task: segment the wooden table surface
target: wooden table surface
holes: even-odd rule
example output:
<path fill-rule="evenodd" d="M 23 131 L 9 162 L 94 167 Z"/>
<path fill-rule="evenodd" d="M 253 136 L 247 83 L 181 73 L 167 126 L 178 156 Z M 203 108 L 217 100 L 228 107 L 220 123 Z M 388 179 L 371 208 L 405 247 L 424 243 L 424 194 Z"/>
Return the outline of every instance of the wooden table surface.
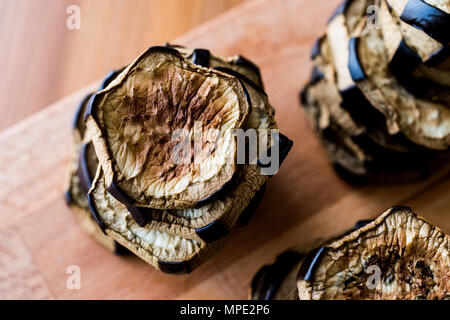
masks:
<path fill-rule="evenodd" d="M 65 171 L 69 162 L 70 142 L 70 124 L 74 108 L 83 95 L 97 86 L 98 82 L 71 95 L 45 109 L 41 112 L 0 133 L 0 298 L 118 299 L 122 298 L 151 299 L 246 299 L 250 281 L 255 272 L 264 264 L 273 261 L 276 254 L 293 245 L 309 242 L 347 230 L 358 220 L 375 217 L 393 205 L 408 205 L 446 232 L 450 232 L 450 165 L 433 174 L 425 181 L 403 185 L 353 187 L 340 180 L 331 168 L 325 154 L 307 122 L 305 115 L 298 102 L 298 92 L 309 76 L 311 65 L 309 61 L 310 46 L 323 29 L 328 17 L 340 0 L 292 0 L 276 1 L 262 0 L 247 2 L 174 41 L 193 47 L 206 47 L 221 55 L 241 53 L 259 63 L 271 103 L 277 110 L 276 117 L 282 132 L 294 140 L 294 146 L 280 171 L 269 183 L 266 195 L 249 225 L 241 229 L 215 257 L 189 275 L 177 276 L 159 273 L 137 258 L 132 256 L 123 258 L 112 255 L 84 234 L 62 198 Z M 67 269 L 72 264 L 81 268 L 81 290 L 69 290 L 66 285 Z M 148 44 L 143 37 L 143 48 Z"/>
<path fill-rule="evenodd" d="M 0 130 L 4 129 L 71 93 L 102 77 L 112 68 L 126 64 L 147 47 L 151 45 L 163 43 L 182 34 L 203 22 L 245 1 L 243 0 L 55 0 L 0 0 L 0 62 L 2 73 L 0 91 Z M 77 5 L 80 9 L 81 19 L 80 29 L 68 29 L 65 23 L 70 16 L 66 11 L 70 5 Z"/>

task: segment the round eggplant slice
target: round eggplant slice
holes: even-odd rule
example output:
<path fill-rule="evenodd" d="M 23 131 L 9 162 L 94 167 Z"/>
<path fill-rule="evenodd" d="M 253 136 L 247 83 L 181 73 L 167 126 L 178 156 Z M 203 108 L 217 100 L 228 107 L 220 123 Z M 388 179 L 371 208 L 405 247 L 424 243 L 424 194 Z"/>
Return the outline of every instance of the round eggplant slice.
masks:
<path fill-rule="evenodd" d="M 251 282 L 249 295 L 249 299 L 254 300 L 298 300 L 298 293 L 296 281 L 299 270 L 303 263 L 303 260 L 307 254 L 315 248 L 333 240 L 319 239 L 312 243 L 291 248 L 282 253 L 276 258 L 275 263 L 269 265 L 265 265 L 257 271 Z M 357 222 L 352 229 L 331 239 L 336 239 L 349 234 L 353 231 L 363 227 L 374 220 L 362 220 Z"/>
<path fill-rule="evenodd" d="M 100 86 L 99 90 L 102 90 L 106 88 L 113 80 L 117 78 L 117 76 L 126 68 L 124 67 L 119 69 L 110 71 L 107 75 L 102 82 L 101 86 Z"/>
<path fill-rule="evenodd" d="M 325 37 L 321 42 L 319 51 L 315 56 L 314 62 L 316 66 L 310 80 L 310 85 L 319 87 L 321 87 L 313 90 L 322 107 L 321 118 L 319 122 L 320 127 L 325 128 L 329 122 L 330 113 L 331 115 L 332 113 L 336 121 L 349 135 L 359 134 L 367 129 L 366 128 L 355 122 L 348 111 L 347 111 L 341 107 L 343 101 L 335 82 L 335 70 L 332 63 L 332 56 L 329 48 L 327 39 Z M 319 76 L 325 80 L 320 82 Z M 318 79 L 317 81 L 313 79 Z"/>
<path fill-rule="evenodd" d="M 187 239 L 154 229 L 141 227 L 134 219 L 130 219 L 130 213 L 128 208 L 109 194 L 106 189 L 105 180 L 100 166 L 95 178 L 93 188 L 89 195 L 90 199 L 92 213 L 96 218 L 106 234 L 158 269 L 158 261 L 184 262 L 201 250 L 202 243 L 191 239 Z M 169 224 L 166 228 L 170 228 Z"/>
<path fill-rule="evenodd" d="M 448 34 L 446 35 L 446 30 L 450 27 L 448 9 L 448 4 L 443 1 L 437 0 L 424 1 L 420 0 L 386 0 L 391 9 L 391 13 L 395 17 L 407 46 L 417 53 L 424 62 L 432 58 L 434 54 L 449 44 Z M 433 7 L 438 4 L 441 8 Z M 443 11 L 442 9 L 447 10 L 447 12 Z"/>
<path fill-rule="evenodd" d="M 263 266 L 252 279 L 250 291 L 250 299 L 255 300 L 298 300 L 298 294 L 295 282 L 297 272 L 304 254 L 294 250 L 287 250 L 279 255 L 276 259 L 275 264 Z"/>
<path fill-rule="evenodd" d="M 355 122 L 362 129 L 366 131 L 369 136 L 380 144 L 397 151 L 409 151 L 417 149 L 417 146 L 411 143 L 400 134 L 395 122 L 390 120 L 390 118 L 384 115 L 383 100 L 379 92 L 373 90 L 368 98 L 366 95 L 368 83 L 361 81 L 357 84 L 355 79 L 362 80 L 364 74 L 362 70 L 357 75 L 352 67 L 356 64 L 348 65 L 352 57 L 349 54 L 349 34 L 361 32 L 366 24 L 365 19 L 351 30 L 347 28 L 347 21 L 349 14 L 355 12 L 350 10 L 350 5 L 347 10 L 330 21 L 327 28 L 327 37 L 323 42 L 322 47 L 326 47 L 326 43 L 329 42 L 329 50 L 324 50 L 323 57 L 332 64 L 336 75 L 334 82 L 332 76 L 327 78 L 331 81 L 335 83 L 340 93 L 340 105 L 342 109 L 349 113 Z M 357 19 L 357 16 L 352 16 L 353 20 Z M 359 78 L 354 79 L 355 75 Z"/>
<path fill-rule="evenodd" d="M 104 247 L 110 251 L 120 255 L 128 253 L 125 249 L 112 239 L 104 235 L 91 215 L 86 195 L 90 187 L 95 174 L 98 163 L 92 143 L 88 143 L 89 138 L 85 134 L 85 125 L 83 121 L 83 114 L 91 94 L 82 100 L 76 111 L 73 123 L 72 159 L 70 168 L 67 178 L 67 189 L 66 194 L 67 204 L 74 213 L 77 218 L 79 223 L 83 230 Z"/>
<path fill-rule="evenodd" d="M 307 111 L 324 147 L 331 159 L 338 173 L 347 180 L 357 183 L 372 182 L 378 182 L 382 183 L 391 182 L 403 182 L 420 180 L 426 176 L 427 171 L 430 166 L 433 155 L 428 152 L 424 151 L 420 153 L 416 152 L 397 152 L 383 147 L 372 140 L 363 132 L 359 134 L 351 134 L 344 128 L 340 124 L 333 114 L 328 112 L 324 100 L 320 100 L 324 89 L 320 82 L 309 86 L 304 94 L 307 107 Z M 326 120 L 321 122 L 324 112 Z"/>
<path fill-rule="evenodd" d="M 304 259 L 297 276 L 298 295 L 301 300 L 338 299 L 449 299 L 450 284 L 448 280 L 450 267 L 450 257 L 449 253 L 450 237 L 420 217 L 407 207 L 394 207 L 384 213 L 374 221 L 343 237 L 336 239 L 309 253 Z"/>
<path fill-rule="evenodd" d="M 352 71 L 353 75 L 369 100 L 373 99 L 372 104 L 384 113 L 390 125 L 391 131 L 400 130 L 406 135 L 408 139 L 417 144 L 431 149 L 446 150 L 450 144 L 450 110 L 444 105 L 416 98 L 402 86 L 398 82 L 396 78 L 389 72 L 387 65 L 386 52 L 383 41 L 377 30 L 371 30 L 359 38 L 352 39 L 349 48 L 354 51 L 354 64 L 349 59 L 349 67 Z M 354 76 L 363 73 L 363 77 Z M 372 98 L 376 93 L 376 99 Z M 358 69 L 363 71 L 358 73 Z"/>
<path fill-rule="evenodd" d="M 304 100 L 303 104 L 312 125 L 318 134 L 322 144 L 330 157 L 332 162 L 338 164 L 354 175 L 359 176 L 364 176 L 368 173 L 363 163 L 366 161 L 366 156 L 363 152 L 360 147 L 356 145 L 340 126 L 334 120 L 327 111 L 327 109 L 323 108 L 313 92 L 315 88 L 312 86 L 307 86 L 304 90 L 303 94 Z"/>
<path fill-rule="evenodd" d="M 182 47 L 174 47 L 181 53 L 183 57 L 190 60 L 194 64 L 207 68 L 225 68 L 230 69 L 240 74 L 240 77 L 255 85 L 264 93 L 264 87 L 260 71 L 256 64 L 241 55 L 237 55 L 232 57 L 224 57 L 211 54 L 207 49 L 193 49 Z"/>
<path fill-rule="evenodd" d="M 215 193 L 231 179 L 236 169 L 236 144 L 233 134 L 233 129 L 241 128 L 251 110 L 241 83 L 234 77 L 208 69 L 200 68 L 186 60 L 176 49 L 164 47 L 151 47 L 126 68 L 112 84 L 95 95 L 90 101 L 90 106 L 85 115 L 92 138 L 110 190 L 118 199 L 129 205 L 157 208 L 180 208 L 193 207 L 199 201 Z M 186 151 L 186 146 L 191 144 L 195 137 L 197 142 L 193 150 Z"/>
<path fill-rule="evenodd" d="M 259 193 L 269 177 L 261 174 L 261 170 L 257 165 L 255 159 L 248 159 L 249 161 L 241 165 L 239 169 L 223 189 L 215 194 L 209 200 L 198 203 L 194 208 L 176 209 L 154 209 L 142 207 L 128 206 L 130 213 L 141 227 L 150 228 L 186 238 L 201 241 L 212 242 L 229 232 L 238 221 L 244 219 L 242 217 Z M 248 92 L 253 108 L 244 126 L 247 129 L 253 129 L 257 133 L 262 133 L 257 136 L 258 142 L 253 142 L 261 147 L 266 143 L 269 148 L 270 136 L 265 136 L 266 132 L 270 134 L 270 130 L 276 129 L 272 108 L 268 102 L 267 96 L 243 81 L 244 86 Z M 111 204 L 106 207 L 98 206 L 97 210 L 100 215 L 108 214 L 107 209 L 114 206 Z M 103 196 L 108 203 L 113 203 L 110 193 Z M 93 192 L 97 192 L 95 186 Z"/>
<path fill-rule="evenodd" d="M 360 136 L 364 134 L 368 136 L 368 139 L 372 140 L 377 144 L 391 150 L 401 152 L 415 152 L 422 151 L 420 147 L 412 143 L 402 134 L 390 135 L 387 129 L 385 117 L 376 109 L 369 102 L 360 91 L 356 84 L 346 90 L 339 92 L 334 77 L 335 72 L 333 64 L 332 52 L 329 48 L 327 39 L 326 38 L 321 41 L 320 52 L 314 60 L 317 67 L 322 73 L 326 81 L 322 86 L 326 86 L 326 88 L 315 90 L 321 105 L 329 108 L 322 113 L 322 121 L 327 121 L 325 115 L 332 113 L 337 123 L 351 136 Z"/>
<path fill-rule="evenodd" d="M 381 29 L 384 42 L 388 57 L 390 71 L 394 74 L 401 84 L 417 97 L 426 99 L 435 102 L 446 104 L 450 104 L 450 88 L 447 87 L 450 85 L 450 70 L 444 70 L 446 62 L 450 59 L 449 55 L 434 66 L 429 66 L 422 62 L 421 58 L 406 43 L 395 20 L 390 13 L 386 3 L 383 0 L 380 5 L 380 11 Z"/>
<path fill-rule="evenodd" d="M 72 151 L 71 164 L 67 178 L 67 192 L 70 202 L 67 204 L 72 207 L 77 207 L 89 213 L 89 208 L 86 197 L 87 191 L 89 190 L 91 182 L 96 170 L 98 164 L 92 144 L 89 144 L 85 132 L 85 125 L 80 119 L 82 119 L 84 110 L 91 95 L 90 93 L 82 101 L 76 111 L 73 123 L 72 134 L 73 138 L 72 145 Z"/>
<path fill-rule="evenodd" d="M 101 167 L 99 167 L 89 195 L 92 213 L 99 225 L 107 235 L 161 272 L 177 274 L 189 273 L 208 259 L 220 249 L 241 224 L 236 223 L 221 237 L 212 241 L 204 241 L 197 236 L 196 239 L 188 238 L 196 234 L 186 228 L 181 229 L 176 224 L 162 224 L 155 221 L 150 221 L 142 227 L 131 217 L 130 208 L 112 197 L 106 189 L 105 181 Z"/>

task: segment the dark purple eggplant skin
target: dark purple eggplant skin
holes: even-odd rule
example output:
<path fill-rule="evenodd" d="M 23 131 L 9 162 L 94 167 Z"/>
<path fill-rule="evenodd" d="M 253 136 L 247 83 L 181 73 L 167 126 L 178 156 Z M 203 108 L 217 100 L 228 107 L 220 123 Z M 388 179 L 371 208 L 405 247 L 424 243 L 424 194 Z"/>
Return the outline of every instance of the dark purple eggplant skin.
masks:
<path fill-rule="evenodd" d="M 309 252 L 305 257 L 299 269 L 297 276 L 297 281 L 299 280 L 303 280 L 310 281 L 310 280 L 315 269 L 317 265 L 317 263 L 320 259 L 324 252 L 324 247 L 319 247 Z"/>
<path fill-rule="evenodd" d="M 72 194 L 71 194 L 70 190 L 66 190 L 63 195 L 63 197 L 67 205 L 70 206 L 73 202 Z"/>
<path fill-rule="evenodd" d="M 93 200 L 91 195 L 89 193 L 87 196 L 90 209 L 92 217 L 96 221 L 102 232 L 106 235 L 106 227 L 99 214 L 96 208 Z"/>
<path fill-rule="evenodd" d="M 149 209 L 135 206 L 126 206 L 127 209 L 137 224 L 141 227 L 145 227 L 145 226 L 148 222 L 149 219 L 148 210 Z"/>
<path fill-rule="evenodd" d="M 230 232 L 229 229 L 224 226 L 220 221 L 221 220 L 216 220 L 203 227 L 195 229 L 196 234 L 204 241 L 207 243 L 210 243 L 215 241 L 225 236 Z"/>
<path fill-rule="evenodd" d="M 417 68 L 422 62 L 420 56 L 416 53 L 402 40 L 399 45 L 392 59 L 389 64 L 389 68 L 395 76 L 407 75 Z"/>
<path fill-rule="evenodd" d="M 276 144 L 277 142 L 279 145 L 279 166 L 280 168 L 282 164 L 286 158 L 293 146 L 293 141 L 291 140 L 286 136 L 281 133 L 277 134 L 273 134 L 277 140 Z M 262 168 L 266 168 L 271 166 L 271 164 L 269 163 L 265 163 L 261 160 L 265 158 L 270 158 L 271 153 L 273 148 L 269 148 L 265 154 L 257 161 L 257 165 Z"/>
<path fill-rule="evenodd" d="M 216 220 L 205 226 L 195 229 L 196 234 L 204 241 L 208 243 L 214 242 L 230 233 L 230 230 L 221 223 L 220 220 Z M 255 194 L 248 205 L 244 210 L 239 217 L 238 221 L 241 226 L 246 225 L 250 220 L 259 205 L 262 200 L 263 195 L 265 191 L 265 184 Z"/>
<path fill-rule="evenodd" d="M 320 48 L 322 41 L 327 37 L 324 35 L 316 39 L 313 45 L 310 55 L 310 59 L 313 60 L 318 56 L 320 55 Z"/>
<path fill-rule="evenodd" d="M 92 177 L 89 171 L 89 169 L 87 163 L 87 151 L 89 144 L 90 143 L 87 143 L 81 146 L 79 157 L 77 174 L 79 179 L 79 183 L 82 190 L 85 194 L 87 194 L 92 184 Z"/>
<path fill-rule="evenodd" d="M 253 62 L 247 58 L 241 55 L 238 55 L 237 59 L 233 62 L 232 63 L 238 66 L 242 66 L 254 72 L 257 76 L 259 80 L 259 84 L 258 85 L 263 92 L 264 90 L 264 85 L 263 85 L 261 73 L 259 67 Z"/>
<path fill-rule="evenodd" d="M 210 65 L 210 51 L 206 49 L 196 49 L 193 51 L 193 55 L 192 60 L 194 64 L 199 65 L 203 67 L 208 68 Z"/>
<path fill-rule="evenodd" d="M 360 39 L 357 37 L 353 37 L 349 39 L 348 46 L 349 51 L 348 66 L 352 79 L 354 82 L 358 82 L 367 79 L 364 69 L 363 69 L 359 59 L 357 50 Z"/>
<path fill-rule="evenodd" d="M 188 262 L 184 261 L 178 262 L 170 262 L 166 261 L 158 260 L 158 265 L 160 270 L 164 273 L 181 275 L 182 274 L 187 274 L 191 272 L 192 271 L 190 267 Z"/>
<path fill-rule="evenodd" d="M 113 181 L 107 189 L 107 190 L 115 199 L 124 204 L 127 206 L 131 206 L 135 204 L 135 200 L 133 199 L 124 192 L 121 188 L 117 186 L 115 182 Z"/>
<path fill-rule="evenodd" d="M 271 300 L 274 296 L 285 278 L 296 264 L 303 258 L 303 255 L 295 251 L 288 250 L 277 256 L 275 263 L 269 266 L 267 265 L 262 267 L 257 273 L 252 281 L 251 286 L 255 299 L 260 300 Z M 263 283 L 259 291 L 260 292 L 254 292 L 258 283 Z"/>
<path fill-rule="evenodd" d="M 110 71 L 104 79 L 99 89 L 99 90 L 103 90 L 104 89 L 120 74 L 125 68 L 120 68 L 122 69 L 114 70 Z"/>
<path fill-rule="evenodd" d="M 401 14 L 400 19 L 409 24 L 425 32 L 431 37 L 444 45 L 448 45 L 450 41 L 450 15 L 443 11 L 421 0 L 409 0 Z"/>
<path fill-rule="evenodd" d="M 78 130 L 82 129 L 80 133 L 81 133 L 82 137 L 84 134 L 84 128 L 79 128 L 78 124 L 81 118 L 85 111 L 85 107 L 89 100 L 93 94 L 94 93 L 89 93 L 82 99 L 77 108 L 72 122 L 72 129 L 74 130 Z"/>
<path fill-rule="evenodd" d="M 135 200 L 126 194 L 121 188 L 117 186 L 114 180 L 106 190 L 117 200 L 126 206 L 127 209 L 132 216 L 135 221 L 140 227 L 144 227 L 147 223 L 149 219 L 148 213 L 148 209 L 135 206 Z"/>
<path fill-rule="evenodd" d="M 120 244 L 116 241 L 114 241 L 114 254 L 120 256 L 130 255 L 131 253 L 132 252 L 125 247 Z"/>

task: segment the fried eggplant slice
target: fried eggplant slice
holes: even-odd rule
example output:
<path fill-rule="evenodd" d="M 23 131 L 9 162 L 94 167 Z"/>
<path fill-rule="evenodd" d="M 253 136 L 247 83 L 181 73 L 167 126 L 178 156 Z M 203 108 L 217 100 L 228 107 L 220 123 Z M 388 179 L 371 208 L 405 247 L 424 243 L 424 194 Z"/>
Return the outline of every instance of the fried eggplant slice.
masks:
<path fill-rule="evenodd" d="M 448 299 L 450 290 L 450 257 L 449 253 L 450 239 L 441 229 L 434 227 L 407 207 L 394 207 L 384 213 L 378 218 L 346 236 L 334 240 L 310 252 L 305 258 L 298 271 L 297 282 L 299 298 L 308 300 L 331 299 Z"/>
<path fill-rule="evenodd" d="M 108 88 L 97 93 L 90 101 L 90 106 L 86 113 L 86 122 L 111 192 L 121 201 L 129 205 L 156 208 L 177 208 L 194 207 L 196 203 L 212 195 L 231 179 L 236 170 L 236 144 L 232 131 L 237 128 L 241 128 L 251 110 L 241 83 L 234 77 L 208 69 L 200 68 L 187 60 L 176 49 L 164 47 L 151 47 L 126 68 Z M 201 146 L 197 147 L 194 161 L 190 161 L 193 152 L 179 156 L 177 149 L 186 142 L 190 144 L 194 136 L 203 130 L 208 132 L 207 138 L 200 142 Z M 174 131 L 179 133 L 178 139 L 173 139 Z"/>

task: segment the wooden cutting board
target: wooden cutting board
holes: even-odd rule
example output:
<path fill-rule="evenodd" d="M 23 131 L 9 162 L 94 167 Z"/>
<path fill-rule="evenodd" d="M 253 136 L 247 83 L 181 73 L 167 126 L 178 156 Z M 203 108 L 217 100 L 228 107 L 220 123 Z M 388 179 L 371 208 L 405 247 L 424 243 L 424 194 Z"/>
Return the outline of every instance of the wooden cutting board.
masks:
<path fill-rule="evenodd" d="M 159 273 L 136 257 L 115 257 L 84 234 L 63 199 L 64 177 L 68 165 L 71 139 L 70 125 L 75 107 L 84 95 L 98 86 L 94 84 L 60 101 L 37 114 L 0 134 L 0 298 L 127 299 L 245 299 L 252 276 L 263 264 L 270 263 L 278 253 L 295 244 L 311 242 L 320 237 L 327 237 L 350 228 L 357 220 L 375 217 L 393 205 L 409 205 L 433 223 L 450 233 L 450 167 L 444 168 L 425 181 L 406 185 L 353 187 L 338 178 L 332 169 L 298 102 L 298 92 L 310 74 L 309 52 L 314 40 L 324 28 L 327 19 L 340 0 L 286 0 L 282 1 L 255 1 L 246 3 L 172 42 L 193 47 L 204 47 L 222 55 L 242 54 L 259 63 L 271 103 L 277 110 L 276 118 L 281 131 L 294 141 L 294 146 L 280 171 L 269 183 L 266 195 L 250 224 L 240 230 L 215 257 L 189 275 L 176 276 Z M 66 285 L 67 268 L 72 265 L 79 265 L 81 272 L 81 290 L 69 290 Z"/>

